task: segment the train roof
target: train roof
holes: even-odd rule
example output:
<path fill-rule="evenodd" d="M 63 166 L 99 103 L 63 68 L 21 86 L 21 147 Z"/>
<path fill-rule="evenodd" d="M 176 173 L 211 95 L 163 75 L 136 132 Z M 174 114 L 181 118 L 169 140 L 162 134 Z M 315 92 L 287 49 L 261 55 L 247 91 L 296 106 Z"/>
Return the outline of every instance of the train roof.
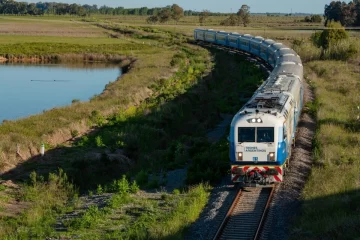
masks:
<path fill-rule="evenodd" d="M 254 37 L 252 35 L 248 34 L 244 34 L 240 36 L 242 37 L 241 38 L 251 39 Z"/>
<path fill-rule="evenodd" d="M 287 47 L 281 43 L 277 42 L 276 42 L 272 44 L 271 45 L 269 48 L 270 50 L 274 52 L 282 48 Z"/>
<path fill-rule="evenodd" d="M 252 38 L 252 41 L 256 41 L 256 42 L 260 43 L 265 40 L 263 39 L 265 38 L 258 36 L 254 36 L 256 37 Z"/>

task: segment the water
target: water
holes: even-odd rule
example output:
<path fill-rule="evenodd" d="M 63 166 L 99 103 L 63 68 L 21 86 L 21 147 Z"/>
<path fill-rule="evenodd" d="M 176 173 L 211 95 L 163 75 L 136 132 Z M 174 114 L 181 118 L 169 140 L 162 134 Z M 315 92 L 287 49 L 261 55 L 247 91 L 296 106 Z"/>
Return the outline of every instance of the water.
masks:
<path fill-rule="evenodd" d="M 64 65 L 32 65 L 4 64 L 0 66 L 0 125 L 3 120 L 13 120 L 40 113 L 46 110 L 71 104 L 72 100 L 77 99 L 81 101 L 87 101 L 95 95 L 103 92 L 105 85 L 116 80 L 122 74 L 120 67 L 113 65 L 91 65 L 91 67 Z"/>

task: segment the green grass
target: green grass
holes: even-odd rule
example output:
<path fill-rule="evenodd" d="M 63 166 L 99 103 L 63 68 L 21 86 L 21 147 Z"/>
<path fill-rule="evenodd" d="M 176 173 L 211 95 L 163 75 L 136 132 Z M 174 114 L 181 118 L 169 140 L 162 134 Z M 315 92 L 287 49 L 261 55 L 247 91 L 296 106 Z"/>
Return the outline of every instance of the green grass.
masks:
<path fill-rule="evenodd" d="M 109 45 L 129 43 L 129 41 L 123 39 L 119 39 L 106 37 L 91 38 L 79 37 L 70 37 L 62 36 L 64 37 L 46 36 L 21 36 L 9 35 L 5 35 L 0 37 L 0 44 L 3 45 L 15 44 L 36 43 L 46 43 L 64 44 L 87 45 L 95 45 L 100 44 L 104 45 L 111 44 Z"/>
<path fill-rule="evenodd" d="M 59 236 L 71 236 L 76 235 L 83 239 L 179 239 L 183 239 L 186 230 L 197 218 L 208 200 L 210 188 L 208 185 L 201 184 L 191 187 L 180 194 L 163 194 L 160 199 L 137 198 L 128 195 L 120 194 L 113 195 L 109 201 L 107 206 L 101 209 L 93 206 L 86 210 L 81 217 L 73 219 L 68 223 L 69 229 L 66 233 L 60 233 Z"/>
<path fill-rule="evenodd" d="M 297 223 L 294 229 L 294 239 L 352 239 L 360 234 L 357 227 L 360 220 L 359 209 L 357 205 L 360 199 L 360 186 L 359 175 L 360 165 L 358 158 L 360 151 L 360 121 L 356 119 L 360 116 L 358 92 L 360 84 L 360 74 L 357 66 L 343 62 L 323 61 L 309 62 L 306 69 L 314 86 L 318 104 L 319 105 L 311 110 L 316 112 L 318 127 L 314 147 L 315 164 L 312 169 L 311 175 L 305 187 L 303 194 L 304 205 L 302 215 L 297 218 Z"/>
<path fill-rule="evenodd" d="M 56 221 L 56 216 L 68 210 L 72 207 L 71 203 L 75 201 L 77 194 L 73 185 L 69 183 L 66 173 L 65 175 L 60 169 L 57 174 L 50 173 L 48 176 L 48 180 L 44 181 L 42 177 L 37 178 L 35 174 L 31 184 L 24 184 L 17 196 L 18 204 L 27 204 L 30 206 L 16 218 L 8 217 L 4 217 L 0 218 L 0 239 L 38 239 L 45 238 L 53 232 L 53 226 Z"/>

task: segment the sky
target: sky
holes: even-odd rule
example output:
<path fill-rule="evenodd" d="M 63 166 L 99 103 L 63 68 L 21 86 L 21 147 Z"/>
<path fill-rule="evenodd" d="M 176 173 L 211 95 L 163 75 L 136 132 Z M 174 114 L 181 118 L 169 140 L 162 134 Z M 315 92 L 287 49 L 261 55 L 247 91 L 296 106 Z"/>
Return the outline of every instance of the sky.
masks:
<path fill-rule="evenodd" d="M 136 8 L 145 6 L 150 8 L 155 7 L 162 7 L 176 3 L 186 10 L 193 10 L 200 11 L 204 9 L 208 9 L 212 12 L 235 12 L 240 8 L 242 4 L 246 4 L 250 6 L 250 11 L 254 13 L 276 12 L 285 13 L 298 12 L 323 14 L 325 5 L 330 3 L 333 0 L 239 0 L 174 0 L 120 0 L 49 0 L 51 1 L 43 0 L 27 0 L 27 2 L 58 2 L 84 4 L 89 4 L 91 5 L 96 4 L 99 6 L 105 5 L 113 7 L 117 7 L 121 6 L 127 8 Z"/>

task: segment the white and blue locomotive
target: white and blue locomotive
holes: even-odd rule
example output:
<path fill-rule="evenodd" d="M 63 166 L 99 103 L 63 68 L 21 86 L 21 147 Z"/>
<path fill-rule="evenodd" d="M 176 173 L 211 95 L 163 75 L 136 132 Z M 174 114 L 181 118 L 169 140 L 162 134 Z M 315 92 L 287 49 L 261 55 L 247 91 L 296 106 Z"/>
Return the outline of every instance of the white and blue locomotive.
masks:
<path fill-rule="evenodd" d="M 251 98 L 234 117 L 231 124 L 229 140 L 230 144 L 230 154 L 232 181 L 241 183 L 245 185 L 278 183 L 283 181 L 284 172 L 288 166 L 292 147 L 295 142 L 295 134 L 298 121 L 303 105 L 303 95 L 304 91 L 303 80 L 303 66 L 300 57 L 290 48 L 273 40 L 247 34 L 231 33 L 220 31 L 197 29 L 193 32 L 195 40 L 219 45 L 244 51 L 262 59 L 272 66 L 273 70 L 266 81 L 260 86 Z"/>

